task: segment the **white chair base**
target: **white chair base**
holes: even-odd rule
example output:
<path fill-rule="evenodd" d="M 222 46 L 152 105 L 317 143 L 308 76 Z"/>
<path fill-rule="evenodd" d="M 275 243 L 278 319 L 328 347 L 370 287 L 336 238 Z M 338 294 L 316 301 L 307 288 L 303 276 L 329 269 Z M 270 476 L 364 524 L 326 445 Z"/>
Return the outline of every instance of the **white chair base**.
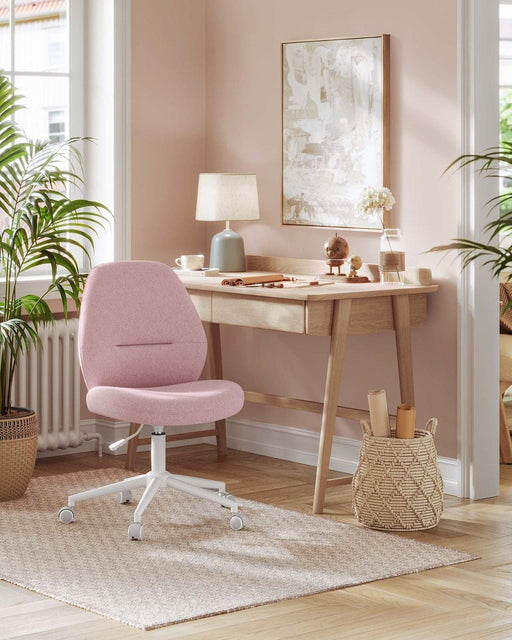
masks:
<path fill-rule="evenodd" d="M 229 523 L 233 530 L 242 530 L 246 524 L 246 519 L 244 515 L 238 512 L 238 506 L 233 496 L 225 492 L 225 482 L 168 473 L 165 468 L 166 442 L 164 432 L 156 432 L 151 435 L 151 470 L 146 474 L 128 478 L 119 482 L 75 494 L 68 497 L 68 506 L 61 508 L 58 515 L 60 522 L 69 523 L 74 520 L 74 507 L 77 502 L 105 495 L 119 494 L 119 502 L 124 503 L 131 501 L 131 489 L 146 487 L 134 513 L 134 521 L 128 529 L 128 539 L 133 540 L 143 540 L 143 529 L 141 518 L 143 513 L 159 489 L 166 488 L 173 488 L 197 497 L 209 500 L 230 509 L 231 515 Z"/>

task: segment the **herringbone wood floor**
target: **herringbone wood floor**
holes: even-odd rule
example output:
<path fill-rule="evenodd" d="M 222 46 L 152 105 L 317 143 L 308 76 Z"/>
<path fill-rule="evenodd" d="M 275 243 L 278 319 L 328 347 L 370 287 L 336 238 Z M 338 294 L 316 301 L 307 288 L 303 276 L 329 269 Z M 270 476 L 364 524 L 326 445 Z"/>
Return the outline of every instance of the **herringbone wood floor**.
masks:
<path fill-rule="evenodd" d="M 447 497 L 442 522 L 433 530 L 403 535 L 427 542 L 455 548 L 483 556 L 481 560 L 382 581 L 185 623 L 148 632 L 138 631 L 121 624 L 0 581 L 0 639 L 103 640 L 129 640 L 139 638 L 153 640 L 185 638 L 189 640 L 279 640 L 293 638 L 304 640 L 396 640 L 442 640 L 446 639 L 487 640 L 512 638 L 512 467 L 502 466 L 501 497 L 475 502 Z M 230 450 L 227 460 L 217 461 L 214 447 L 197 445 L 168 451 L 168 465 L 175 472 L 224 479 L 233 494 L 310 513 L 313 493 L 314 469 L 307 466 Z M 100 467 L 124 466 L 124 456 L 97 458 L 95 454 L 85 453 L 38 460 L 35 475 L 50 475 Z M 329 489 L 326 508 L 327 517 L 356 525 L 351 506 L 351 489 L 349 485 Z M 139 453 L 137 470 L 144 472 L 148 465 L 148 453 Z"/>

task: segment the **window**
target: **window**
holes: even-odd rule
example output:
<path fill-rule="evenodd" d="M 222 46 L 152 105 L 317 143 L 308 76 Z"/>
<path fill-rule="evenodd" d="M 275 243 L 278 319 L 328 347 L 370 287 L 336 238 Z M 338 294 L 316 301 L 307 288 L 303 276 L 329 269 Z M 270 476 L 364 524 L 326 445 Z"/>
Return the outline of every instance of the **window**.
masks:
<path fill-rule="evenodd" d="M 27 108 L 16 113 L 16 119 L 31 138 L 46 139 L 53 124 L 62 125 L 62 138 L 69 136 L 70 126 L 70 67 L 69 44 L 69 16 L 67 0 L 0 0 L 0 66 L 10 77 L 11 81 L 25 98 L 24 103 Z M 49 119 L 60 112 L 60 121 L 54 123 Z M 57 112 L 54 105 L 58 105 Z"/>
<path fill-rule="evenodd" d="M 101 233 L 95 247 L 95 262 L 129 258 L 129 110 L 129 54 L 130 6 L 128 2 L 111 0 L 0 0 L 0 65 L 24 99 L 25 108 L 14 115 L 30 138 L 48 139 L 57 142 L 73 136 L 88 136 L 96 140 L 96 144 L 88 144 L 83 146 L 86 184 L 85 197 L 102 202 L 114 212 L 114 222 Z"/>
<path fill-rule="evenodd" d="M 48 139 L 53 143 L 63 142 L 66 138 L 65 133 L 65 109 L 59 109 L 57 110 L 52 110 L 48 111 Z"/>
<path fill-rule="evenodd" d="M 500 66 L 499 73 L 499 92 L 500 142 L 512 143 L 512 2 L 502 2 L 500 5 L 500 23 L 499 62 Z M 500 180 L 500 193 L 506 193 L 512 189 L 512 180 L 509 178 L 504 178 Z M 509 234 L 500 234 L 500 242 L 504 242 L 508 245 L 510 242 Z M 508 204 L 501 204 L 501 210 L 508 210 Z"/>
<path fill-rule="evenodd" d="M 500 135 L 501 139 L 507 141 L 512 141 L 512 3 L 500 3 L 500 46 L 499 50 L 500 60 Z"/>

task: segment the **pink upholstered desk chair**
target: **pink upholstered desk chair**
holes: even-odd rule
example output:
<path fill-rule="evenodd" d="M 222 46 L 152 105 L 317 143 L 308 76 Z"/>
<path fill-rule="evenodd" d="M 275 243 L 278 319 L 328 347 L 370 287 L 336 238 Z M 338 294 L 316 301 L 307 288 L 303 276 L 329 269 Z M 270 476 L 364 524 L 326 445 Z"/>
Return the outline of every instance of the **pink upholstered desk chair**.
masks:
<path fill-rule="evenodd" d="M 81 367 L 88 390 L 87 405 L 92 412 L 123 421 L 152 425 L 151 448 L 151 472 L 116 483 L 69 496 L 68 505 L 59 511 L 60 522 L 69 523 L 74 519 L 74 504 L 86 499 L 118 493 L 120 502 L 130 502 L 132 488 L 146 487 L 134 513 L 134 522 L 129 526 L 128 538 L 143 539 L 142 514 L 159 489 L 169 487 L 215 502 L 231 510 L 230 525 L 235 530 L 243 529 L 246 522 L 233 497 L 226 493 L 224 482 L 171 474 L 165 468 L 166 441 L 162 425 L 178 426 L 212 422 L 234 415 L 243 407 L 243 390 L 235 383 L 223 380 L 198 380 L 206 358 L 207 343 L 204 329 L 187 291 L 172 269 L 161 263 L 141 261 L 128 261 L 103 264 L 94 268 L 88 277 L 83 298 L 79 327 L 79 351 Z M 127 442 L 127 438 L 110 445 L 113 450 Z"/>

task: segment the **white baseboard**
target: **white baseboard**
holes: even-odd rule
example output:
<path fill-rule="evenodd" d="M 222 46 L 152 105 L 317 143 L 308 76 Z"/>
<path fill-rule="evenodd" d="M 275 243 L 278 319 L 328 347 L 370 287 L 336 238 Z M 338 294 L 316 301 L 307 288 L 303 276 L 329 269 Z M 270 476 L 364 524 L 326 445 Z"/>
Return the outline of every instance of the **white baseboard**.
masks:
<path fill-rule="evenodd" d="M 127 444 L 113 452 L 109 449 L 109 445 L 116 441 L 128 436 L 130 423 L 122 421 L 114 421 L 98 418 L 94 419 L 81 420 L 80 426 L 82 433 L 100 433 L 103 437 L 103 443 L 102 452 L 111 455 L 119 455 L 127 453 Z M 38 452 L 38 457 L 41 458 L 79 453 L 90 451 L 97 451 L 98 447 L 98 440 L 89 440 L 76 447 L 69 447 L 64 449 L 46 450 Z M 215 438 L 198 438 L 167 443 L 167 448 L 169 448 L 201 443 L 215 444 Z M 203 425 L 185 426 L 179 428 L 181 432 L 196 431 L 214 427 L 210 424 Z M 148 426 L 141 432 L 141 437 L 149 436 L 152 428 Z M 139 451 L 150 450 L 150 444 L 139 447 Z"/>
<path fill-rule="evenodd" d="M 227 421 L 227 439 L 229 448 L 313 466 L 316 466 L 319 442 L 319 433 L 305 430 L 249 420 L 234 418 Z M 330 466 L 332 470 L 348 473 L 354 473 L 358 463 L 361 441 L 341 436 L 334 436 Z M 109 444 L 127 436 L 129 431 L 129 423 L 119 421 L 115 422 L 103 419 L 90 419 L 81 421 L 82 432 L 100 432 L 103 437 L 103 452 L 111 455 L 126 454 L 126 445 L 113 453 L 108 449 Z M 445 493 L 457 496 L 461 496 L 461 469 L 459 460 L 439 456 L 438 460 L 445 486 Z M 39 452 L 38 457 L 62 455 L 97 449 L 97 441 L 87 441 L 78 447 L 52 451 Z M 215 444 L 215 437 L 208 437 L 167 443 L 167 447 L 176 447 L 202 443 Z M 214 426 L 206 424 L 180 428 L 181 432 L 201 430 Z M 148 444 L 138 450 L 149 450 Z"/>
<path fill-rule="evenodd" d="M 304 430 L 248 420 L 235 418 L 227 421 L 228 447 L 234 449 L 314 466 L 317 464 L 319 433 Z M 354 439 L 335 435 L 333 441 L 330 469 L 341 472 L 354 473 L 358 463 L 361 441 Z M 460 476 L 461 478 L 460 460 L 438 456 L 438 460 L 445 487 L 445 493 L 457 496 L 461 495 Z"/>

